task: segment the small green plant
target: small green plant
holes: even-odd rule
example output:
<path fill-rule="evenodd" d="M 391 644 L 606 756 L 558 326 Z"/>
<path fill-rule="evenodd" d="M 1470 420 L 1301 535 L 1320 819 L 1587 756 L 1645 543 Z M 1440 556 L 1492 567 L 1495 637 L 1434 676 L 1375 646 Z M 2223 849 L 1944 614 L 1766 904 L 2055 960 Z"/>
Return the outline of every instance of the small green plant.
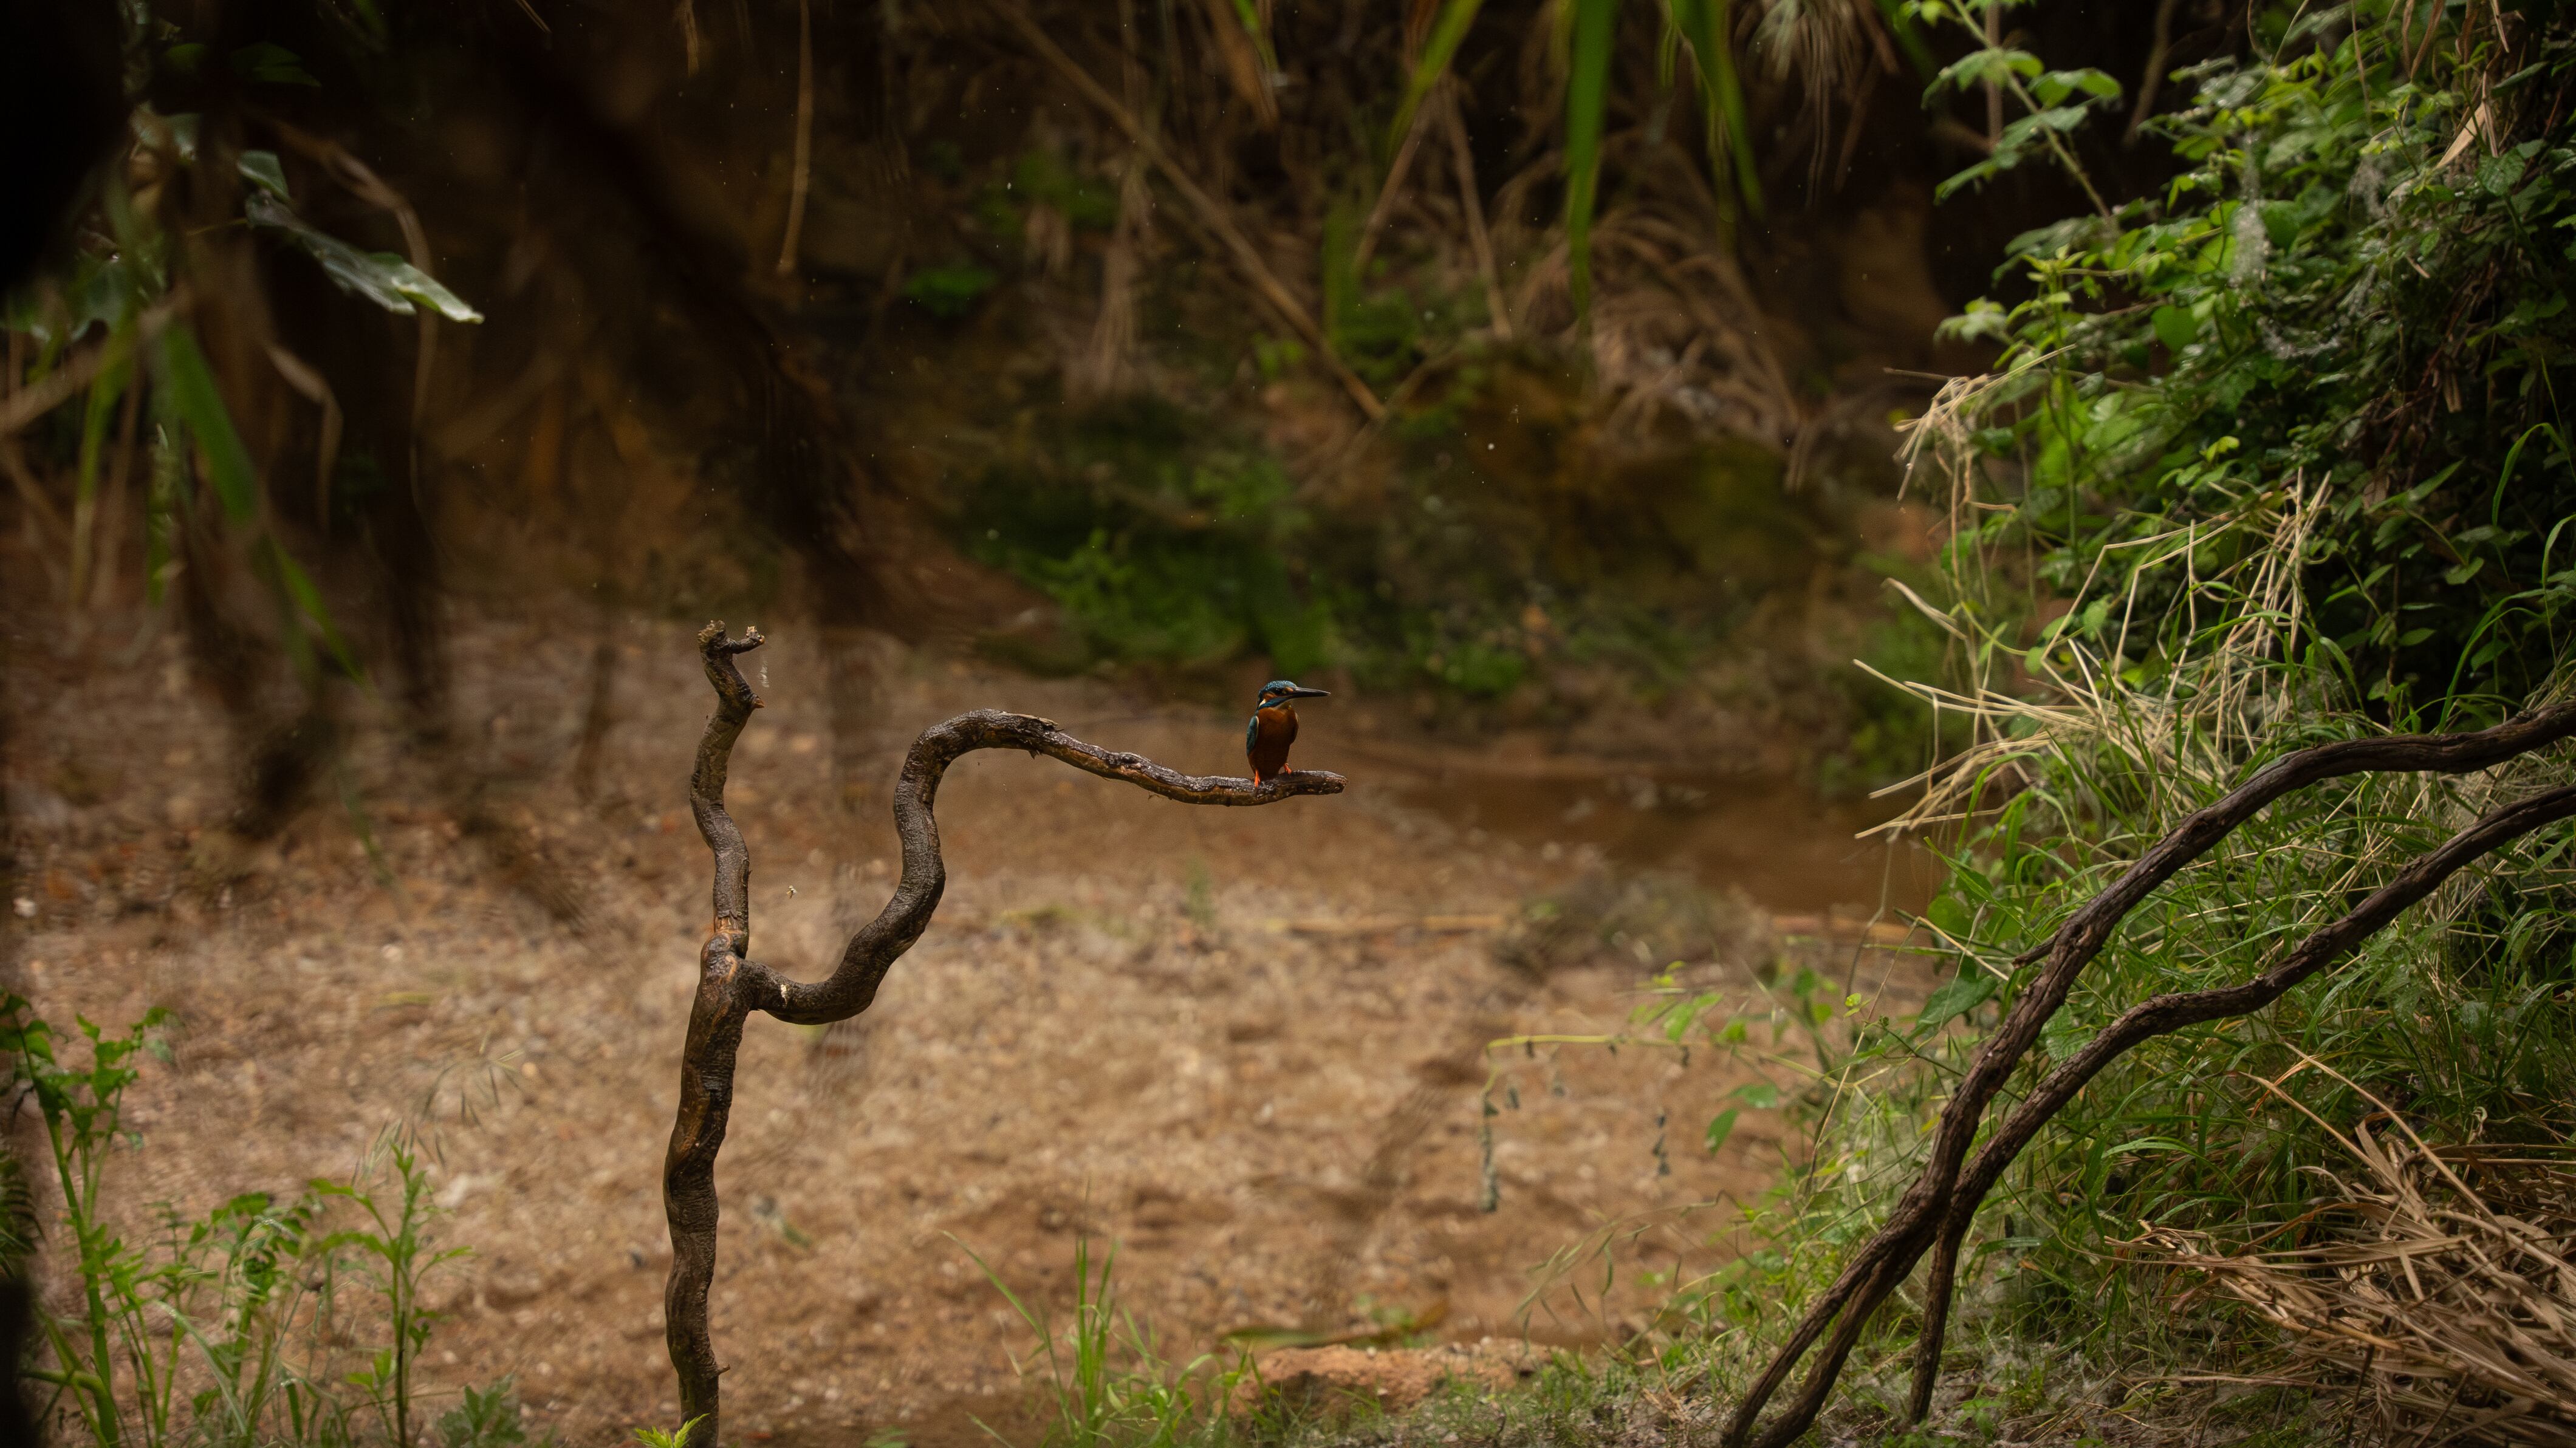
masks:
<path fill-rule="evenodd" d="M 1224 1424 L 1224 1406 L 1249 1371 L 1248 1360 L 1222 1372 L 1211 1353 L 1177 1366 L 1164 1358 L 1152 1330 L 1117 1304 L 1112 1278 L 1117 1253 L 1114 1244 L 1094 1267 L 1089 1238 L 1077 1236 L 1074 1261 L 1075 1300 L 1070 1325 L 1058 1332 L 1046 1310 L 1015 1293 L 979 1254 L 958 1244 L 1038 1339 L 1036 1351 L 1015 1365 L 1024 1377 L 1040 1362 L 1054 1411 L 1043 1441 L 1046 1448 L 1167 1448 L 1201 1439 L 1203 1431 Z"/>
<path fill-rule="evenodd" d="M 112 1152 L 140 1149 L 141 1135 L 123 1126 L 122 1102 L 144 1059 L 168 1059 L 161 1033 L 172 1017 L 157 1007 L 120 1036 L 78 1019 L 79 1052 L 21 997 L 0 996 L 0 1060 L 42 1117 L 77 1306 L 67 1314 L 39 1313 L 43 1353 L 17 1370 L 50 1390 L 40 1416 L 74 1420 L 101 1447 L 200 1444 L 229 1448 L 279 1443 L 338 1448 L 371 1439 L 411 1445 L 424 1400 L 415 1366 L 436 1318 L 420 1304 L 424 1275 L 463 1252 L 432 1247 L 426 1231 L 434 1212 L 420 1140 L 409 1125 L 386 1133 L 349 1182 L 316 1179 L 290 1202 L 260 1192 L 238 1196 L 191 1220 L 163 1205 L 151 1240 L 128 1242 L 100 1185 Z M 434 1424 L 439 1448 L 516 1448 L 527 1441 L 514 1391 L 506 1380 L 486 1390 L 470 1390 Z M 382 1308 L 360 1312 L 339 1291 L 352 1275 L 373 1288 Z M 41 1224 L 21 1192 L 18 1220 L 32 1242 Z M 0 1262 L 16 1271 L 23 1251 Z"/>
<path fill-rule="evenodd" d="M 675 1431 L 640 1426 L 632 1429 L 632 1440 L 645 1448 L 687 1448 L 696 1429 L 705 1420 L 702 1415 L 684 1423 Z"/>
<path fill-rule="evenodd" d="M 513 1380 L 506 1377 L 487 1389 L 465 1388 L 459 1404 L 440 1416 L 435 1427 L 439 1448 L 517 1448 L 527 1442 Z"/>
<path fill-rule="evenodd" d="M 422 1230 L 431 1211 L 426 1174 L 417 1143 L 408 1131 L 395 1131 L 379 1141 L 378 1154 L 400 1187 L 399 1203 L 391 1208 L 358 1185 L 316 1180 L 311 1188 L 322 1197 L 348 1201 L 367 1217 L 367 1225 L 331 1234 L 322 1245 L 324 1253 L 355 1247 L 360 1270 L 381 1297 L 392 1340 L 347 1382 L 360 1389 L 396 1443 L 410 1444 L 414 1391 L 414 1364 L 437 1316 L 420 1306 L 421 1281 L 429 1270 L 467 1254 L 461 1247 L 434 1251 L 423 1241 Z"/>
<path fill-rule="evenodd" d="M 63 1064 L 56 1050 L 57 1034 L 51 1024 L 33 1016 L 22 997 L 0 999 L 0 1041 L 38 1105 L 81 1283 L 80 1314 L 71 1320 L 45 1316 L 42 1326 L 56 1366 L 29 1374 L 69 1397 L 91 1435 L 105 1448 L 115 1448 L 134 1434 L 150 1445 L 167 1440 L 172 1388 L 166 1368 L 176 1356 L 178 1329 L 153 1322 L 152 1305 L 168 1299 L 188 1279 L 185 1260 L 156 1267 L 109 1228 L 100 1215 L 100 1182 L 109 1150 L 119 1137 L 121 1095 L 139 1074 L 131 1059 L 138 1055 L 168 1056 L 158 1032 L 171 1019 L 166 1011 L 153 1009 L 124 1036 L 110 1036 L 84 1018 L 77 1025 L 91 1045 L 86 1068 Z M 129 1395 L 119 1395 L 119 1357 L 137 1376 Z"/>

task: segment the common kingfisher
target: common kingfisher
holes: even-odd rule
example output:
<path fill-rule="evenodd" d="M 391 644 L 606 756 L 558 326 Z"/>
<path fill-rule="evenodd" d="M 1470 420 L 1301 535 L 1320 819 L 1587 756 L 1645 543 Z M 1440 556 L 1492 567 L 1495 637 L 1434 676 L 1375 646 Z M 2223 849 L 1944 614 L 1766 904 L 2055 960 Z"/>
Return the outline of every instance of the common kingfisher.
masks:
<path fill-rule="evenodd" d="M 1300 687 L 1291 681 L 1276 679 L 1263 687 L 1246 730 L 1247 755 L 1256 785 L 1291 771 L 1287 763 L 1290 748 L 1297 736 L 1298 720 L 1291 701 L 1298 698 L 1328 697 L 1328 691 Z"/>

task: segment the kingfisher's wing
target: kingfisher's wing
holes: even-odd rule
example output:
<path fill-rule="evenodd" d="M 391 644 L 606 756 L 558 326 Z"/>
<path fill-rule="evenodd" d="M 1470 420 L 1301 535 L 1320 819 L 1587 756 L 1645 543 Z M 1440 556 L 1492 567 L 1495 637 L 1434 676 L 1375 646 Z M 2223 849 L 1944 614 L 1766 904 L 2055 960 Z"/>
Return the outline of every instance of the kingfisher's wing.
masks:
<path fill-rule="evenodd" d="M 1245 738 L 1245 745 L 1248 756 L 1257 743 L 1261 728 L 1261 720 L 1257 712 L 1248 720 Z"/>

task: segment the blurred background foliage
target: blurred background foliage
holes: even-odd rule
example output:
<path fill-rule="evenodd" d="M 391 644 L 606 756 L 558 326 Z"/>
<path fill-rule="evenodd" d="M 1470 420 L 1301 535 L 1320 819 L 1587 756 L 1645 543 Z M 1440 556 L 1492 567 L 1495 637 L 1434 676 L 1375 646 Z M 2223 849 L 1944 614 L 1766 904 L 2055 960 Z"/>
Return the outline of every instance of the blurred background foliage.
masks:
<path fill-rule="evenodd" d="M 145 386 L 129 420 L 112 364 L 17 434 L 34 508 L 61 595 L 96 604 L 175 579 L 201 659 L 229 645 L 248 751 L 331 710 L 330 688 L 251 663 L 309 652 L 398 696 L 433 736 L 445 688 L 436 600 L 455 590 L 549 590 L 652 611 L 807 610 L 828 626 L 971 646 L 1044 670 L 1111 669 L 1212 698 L 1281 671 L 1365 686 L 1401 725 L 1464 738 L 1532 726 L 1569 745 L 1685 760 L 1732 754 L 1843 786 L 1887 781 L 1917 762 L 1928 736 L 1847 661 L 1921 657 L 1937 633 L 1882 584 L 1928 577 L 1935 520 L 1897 495 L 1890 426 L 1983 352 L 1931 334 L 1980 284 L 2005 238 L 2077 195 L 2060 171 L 2025 167 L 1935 223 L 1934 182 L 1989 145 L 1974 97 L 1920 102 L 1947 55 L 1901 8 L 1876 4 L 1417 3 L 884 6 L 678 3 L 654 14 L 275 1 L 96 11 L 83 34 L 110 50 L 123 124 L 11 298 L 16 387 L 74 381 L 62 366 L 166 326 L 203 341 L 208 389 Z M 2032 15 L 2079 60 L 2134 50 L 2143 19 Z M 167 420 L 187 398 L 222 407 L 241 443 L 197 449 Z M 2164 164 L 2102 135 L 2076 136 L 2123 186 Z M 2227 25 L 2211 18 L 2175 54 L 2220 51 Z"/>

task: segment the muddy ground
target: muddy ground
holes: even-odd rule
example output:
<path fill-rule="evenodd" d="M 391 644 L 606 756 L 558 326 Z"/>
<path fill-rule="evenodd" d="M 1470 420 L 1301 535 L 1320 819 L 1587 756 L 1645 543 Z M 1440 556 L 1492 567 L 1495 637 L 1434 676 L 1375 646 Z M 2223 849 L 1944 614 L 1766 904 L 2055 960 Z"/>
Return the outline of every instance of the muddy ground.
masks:
<path fill-rule="evenodd" d="M 1573 1047 L 1485 1054 L 1496 1037 L 1616 1032 L 1642 1000 L 1646 943 L 1613 939 L 1510 964 L 1531 900 L 1599 875 L 1675 863 L 1713 890 L 1724 943 L 1684 977 L 1766 1010 L 1755 972 L 1804 959 L 1901 1009 L 1921 988 L 1904 956 L 1847 943 L 1882 905 L 1917 903 L 1920 868 L 1848 839 L 1857 819 L 1775 780 L 1664 776 L 1503 745 L 1445 752 L 1338 726 L 1331 702 L 1310 706 L 1297 763 L 1349 774 L 1350 792 L 1255 811 L 1187 808 L 1031 758 L 980 753 L 952 772 L 939 801 L 951 882 L 940 916 L 860 1023 L 819 1033 L 753 1020 L 720 1179 L 726 1210 L 714 1310 L 733 1429 L 815 1442 L 892 1424 L 920 1443 L 977 1437 L 966 1415 L 1002 1413 L 1031 1336 L 967 1257 L 970 1248 L 1035 1301 L 1065 1302 L 1077 1239 L 1117 1244 L 1121 1298 L 1183 1359 L 1239 1328 L 1419 1324 L 1432 1338 L 1589 1344 L 1639 1327 L 1668 1288 L 1644 1273 L 1705 1272 L 1732 1251 L 1722 1204 L 1764 1192 L 1793 1142 L 1777 1112 L 1753 1112 L 1714 1157 L 1700 1129 L 1763 1061 Z M 465 829 L 458 782 L 400 747 L 383 703 L 351 694 L 349 785 L 381 847 L 381 876 L 332 787 L 276 839 L 243 847 L 218 827 L 233 793 L 225 723 L 176 646 L 137 614 L 20 635 L 9 798 L 30 862 L 11 971 L 46 1015 L 122 1022 L 163 1003 L 184 1023 L 130 1098 L 145 1145 L 120 1159 L 110 1189 L 139 1225 L 157 1199 L 194 1214 L 232 1195 L 351 1171 L 379 1132 L 412 1118 L 433 1132 L 440 1241 L 473 1248 L 432 1280 L 440 1321 L 426 1359 L 442 1386 L 516 1375 L 535 1422 L 583 1445 L 674 1418 L 659 1299 L 669 1256 L 657 1186 L 709 877 L 682 784 L 709 695 L 682 622 L 614 624 L 608 729 L 595 738 L 588 799 L 574 787 L 594 644 L 537 615 L 456 617 L 456 706 L 497 776 L 478 804 L 519 831 L 521 856 Z M 768 702 L 737 752 L 730 799 L 753 847 L 756 950 L 811 977 L 892 882 L 883 783 L 917 728 L 970 706 L 1009 706 L 1193 772 L 1240 769 L 1235 716 L 1137 699 L 1104 682 L 1046 682 L 874 644 L 865 739 L 832 739 L 824 665 L 810 629 L 772 623 L 775 644 L 751 660 Z M 1532 1268 L 1601 1228 L 1662 1213 L 1605 1295 L 1543 1285 Z M 1480 1094 L 1497 1063 L 1518 1104 L 1494 1119 L 1498 1208 L 1481 1209 Z"/>

